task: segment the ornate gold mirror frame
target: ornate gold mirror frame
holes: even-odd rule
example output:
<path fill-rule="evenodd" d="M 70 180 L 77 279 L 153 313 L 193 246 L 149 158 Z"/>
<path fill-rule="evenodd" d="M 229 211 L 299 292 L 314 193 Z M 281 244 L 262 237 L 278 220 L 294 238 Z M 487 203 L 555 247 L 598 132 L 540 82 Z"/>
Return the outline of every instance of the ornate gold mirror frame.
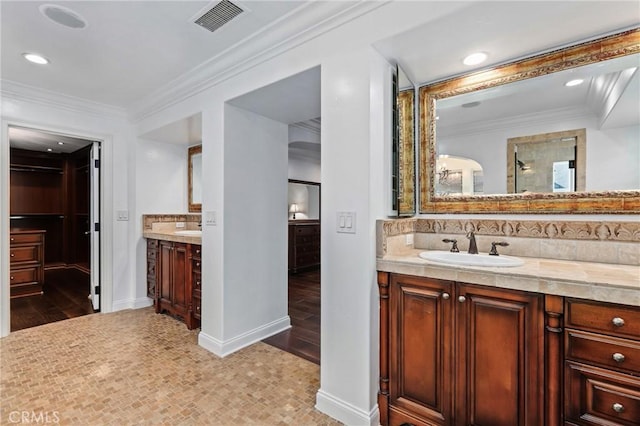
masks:
<path fill-rule="evenodd" d="M 421 87 L 419 92 L 420 102 L 420 162 L 419 167 L 420 179 L 420 213 L 610 213 L 623 214 L 640 213 L 640 190 L 591 192 L 509 194 L 465 196 L 436 196 L 434 191 L 436 156 L 436 100 L 519 81 L 589 64 L 624 56 L 640 52 L 640 29 L 636 29 L 500 66 L 493 69 L 463 76 Z"/>
<path fill-rule="evenodd" d="M 201 194 L 198 196 L 194 196 L 194 187 L 201 189 L 201 176 L 195 177 L 198 183 L 194 185 L 194 166 L 193 157 L 196 155 L 202 155 L 202 145 L 193 146 L 188 148 L 188 212 L 193 213 L 201 212 L 201 202 L 193 202 L 201 199 Z"/>

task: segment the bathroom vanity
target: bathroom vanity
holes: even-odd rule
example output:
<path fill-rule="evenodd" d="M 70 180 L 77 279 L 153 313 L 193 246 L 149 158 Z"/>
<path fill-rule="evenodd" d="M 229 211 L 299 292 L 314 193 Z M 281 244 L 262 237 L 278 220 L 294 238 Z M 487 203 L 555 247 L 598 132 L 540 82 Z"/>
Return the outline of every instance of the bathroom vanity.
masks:
<path fill-rule="evenodd" d="M 525 265 L 515 268 L 491 268 L 445 265 L 419 259 L 419 249 L 408 253 L 378 259 L 380 302 L 380 385 L 379 402 L 382 424 L 401 425 L 490 424 L 494 425 L 635 424 L 640 417 L 640 310 L 636 299 L 627 296 L 640 291 L 638 267 L 524 258 Z M 609 286 L 602 280 L 608 273 L 616 283 Z M 590 294 L 599 299 L 579 298 Z"/>
<path fill-rule="evenodd" d="M 156 313 L 166 313 L 184 321 L 188 329 L 200 327 L 201 313 L 201 237 L 198 230 L 190 229 L 176 228 L 175 222 L 185 222 L 187 218 L 183 217 L 163 216 L 169 221 L 152 223 L 149 219 L 153 217 L 146 214 L 143 218 L 145 229 L 143 234 L 147 242 L 146 260 L 147 266 L 147 296 L 153 299 Z"/>

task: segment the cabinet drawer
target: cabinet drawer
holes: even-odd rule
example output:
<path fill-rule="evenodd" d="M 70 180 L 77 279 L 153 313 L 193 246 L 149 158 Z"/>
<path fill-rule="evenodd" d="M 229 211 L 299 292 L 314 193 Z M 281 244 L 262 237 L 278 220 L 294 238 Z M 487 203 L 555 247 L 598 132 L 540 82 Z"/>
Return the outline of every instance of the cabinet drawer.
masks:
<path fill-rule="evenodd" d="M 575 422 L 582 425 L 638 425 L 637 421 L 640 417 L 640 379 L 630 376 L 575 363 L 567 362 L 566 369 L 567 392 L 565 410 L 565 420 Z"/>
<path fill-rule="evenodd" d="M 158 246 L 158 240 L 154 239 L 147 239 L 147 249 L 150 250 L 157 250 Z"/>
<path fill-rule="evenodd" d="M 39 262 L 40 258 L 40 246 L 26 246 L 24 247 L 12 247 L 10 250 L 10 263 L 31 262 Z"/>
<path fill-rule="evenodd" d="M 33 234 L 27 233 L 26 234 L 20 233 L 10 234 L 10 244 L 12 245 L 16 244 L 31 243 L 38 243 L 42 242 L 42 233 L 37 233 Z"/>
<path fill-rule="evenodd" d="M 297 236 L 314 235 L 319 235 L 319 231 L 320 229 L 319 225 L 300 225 L 295 227 L 295 232 Z"/>
<path fill-rule="evenodd" d="M 10 286 L 17 285 L 28 283 L 38 282 L 38 275 L 39 267 L 34 267 L 32 268 L 28 268 L 13 270 L 10 271 Z"/>
<path fill-rule="evenodd" d="M 197 272 L 194 272 L 192 278 L 193 286 L 193 290 L 201 291 L 201 274 Z"/>
<path fill-rule="evenodd" d="M 201 317 L 201 299 L 196 297 L 193 297 L 193 316 L 198 319 L 202 318 Z"/>
<path fill-rule="evenodd" d="M 192 255 L 193 259 L 197 259 L 200 260 L 201 258 L 201 246 L 199 245 L 193 245 L 192 248 Z"/>
<path fill-rule="evenodd" d="M 565 314 L 565 326 L 568 328 L 577 328 L 592 331 L 603 332 L 612 335 L 623 337 L 640 338 L 640 309 L 629 306 L 613 305 L 577 300 L 568 300 L 566 305 Z"/>
<path fill-rule="evenodd" d="M 585 332 L 573 330 L 567 330 L 565 336 L 566 357 L 570 359 L 628 371 L 634 373 L 640 373 L 640 342 L 626 339 L 617 338 Z"/>
<path fill-rule="evenodd" d="M 195 273 L 200 273 L 201 271 L 201 260 L 197 259 L 193 259 L 192 262 L 192 271 Z"/>

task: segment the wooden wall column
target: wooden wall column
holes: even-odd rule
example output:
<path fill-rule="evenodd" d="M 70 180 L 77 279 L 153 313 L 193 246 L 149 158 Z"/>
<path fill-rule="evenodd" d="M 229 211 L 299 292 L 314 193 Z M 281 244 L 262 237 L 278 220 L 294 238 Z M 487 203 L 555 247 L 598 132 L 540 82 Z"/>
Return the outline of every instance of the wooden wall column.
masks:
<path fill-rule="evenodd" d="M 378 401 L 380 416 L 380 425 L 387 425 L 389 422 L 388 414 L 389 398 L 389 331 L 388 327 L 389 323 L 389 286 L 390 280 L 389 273 L 385 272 L 378 272 L 378 280 L 380 303 L 380 372 Z"/>
<path fill-rule="evenodd" d="M 564 356 L 563 351 L 563 319 L 564 311 L 563 298 L 559 296 L 545 295 L 545 339 L 546 343 L 545 366 L 545 403 L 546 407 L 545 411 L 546 415 L 545 422 L 545 426 L 558 426 L 563 424 L 563 360 Z"/>

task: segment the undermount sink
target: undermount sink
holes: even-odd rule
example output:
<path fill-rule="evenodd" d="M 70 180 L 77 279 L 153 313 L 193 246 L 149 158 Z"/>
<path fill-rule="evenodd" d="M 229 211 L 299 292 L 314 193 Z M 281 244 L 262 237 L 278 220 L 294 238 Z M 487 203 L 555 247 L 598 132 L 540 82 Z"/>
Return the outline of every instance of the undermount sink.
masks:
<path fill-rule="evenodd" d="M 190 236 L 200 236 L 202 235 L 202 231 L 200 230 L 181 230 L 179 231 L 175 231 L 174 233 L 175 235 Z"/>
<path fill-rule="evenodd" d="M 480 254 L 458 253 L 447 251 L 427 251 L 419 253 L 419 257 L 430 261 L 456 265 L 473 266 L 498 267 L 515 267 L 524 265 L 524 261 L 516 257 L 506 256 L 502 255 L 496 256 L 491 256 L 487 254 Z"/>

